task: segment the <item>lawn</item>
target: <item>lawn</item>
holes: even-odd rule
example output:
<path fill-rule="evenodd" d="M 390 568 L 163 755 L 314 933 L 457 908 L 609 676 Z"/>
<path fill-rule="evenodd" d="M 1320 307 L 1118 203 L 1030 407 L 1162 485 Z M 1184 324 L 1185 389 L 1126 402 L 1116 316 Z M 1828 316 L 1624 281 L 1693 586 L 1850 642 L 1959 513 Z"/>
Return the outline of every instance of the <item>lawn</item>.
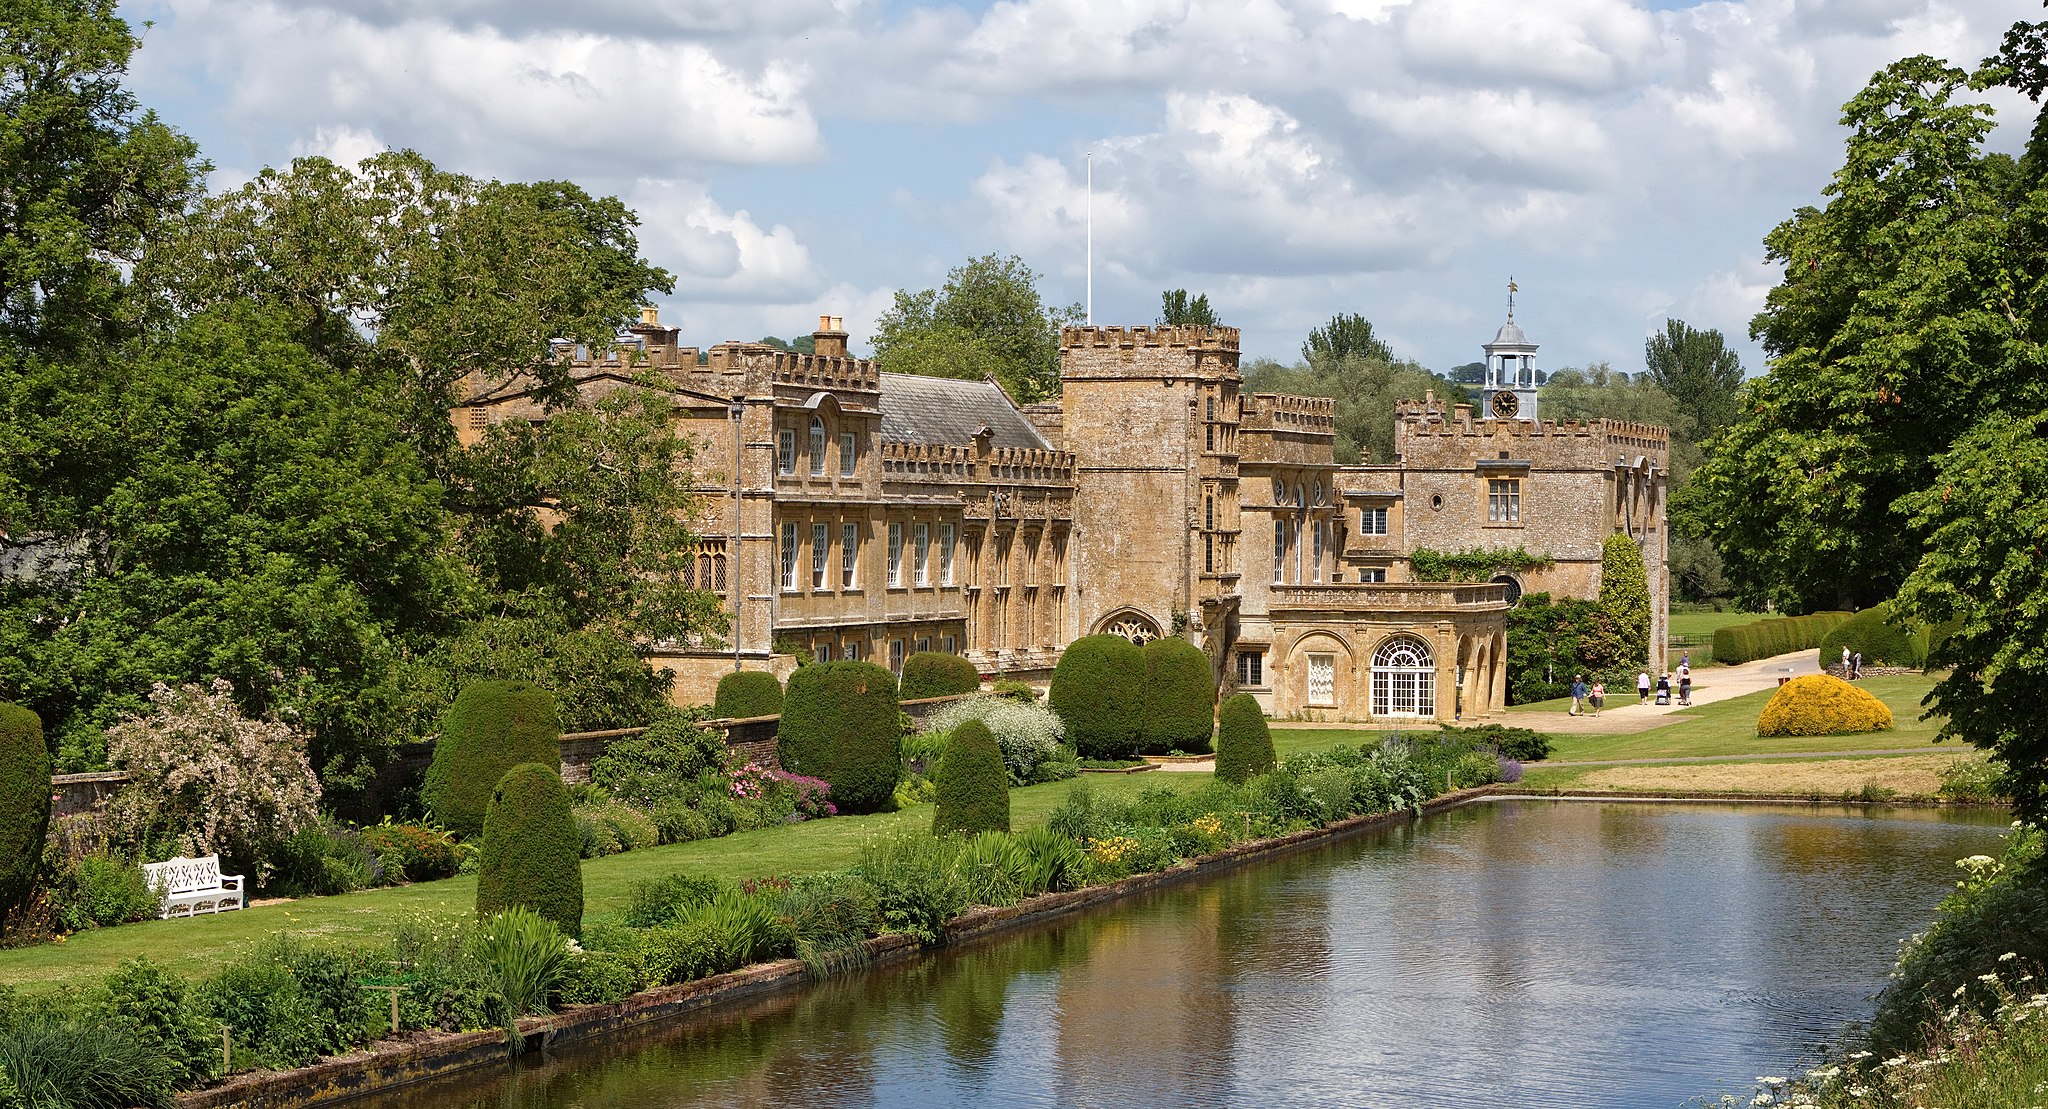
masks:
<path fill-rule="evenodd" d="M 1767 617 L 1762 614 L 1739 612 L 1708 612 L 1671 613 L 1668 618 L 1670 636 L 1691 639 L 1708 639 L 1720 628 L 1750 623 Z"/>
<path fill-rule="evenodd" d="M 24 991 L 75 990 L 96 980 L 121 961 L 141 954 L 193 978 L 207 974 L 276 932 L 365 948 L 388 943 L 395 925 L 408 919 L 459 921 L 474 911 L 475 878 L 458 878 L 265 905 L 223 915 L 142 923 L 78 933 L 61 943 L 0 951 L 0 984 Z M 680 871 L 732 879 L 841 870 L 852 866 L 866 842 L 900 832 L 929 830 L 933 809 L 926 805 L 901 812 L 813 821 L 592 859 L 583 863 L 587 923 L 624 911 L 636 881 Z M 1083 779 L 1100 796 L 1126 796 L 1162 786 L 1186 791 L 1213 779 L 1208 773 L 1153 772 L 1133 775 L 1089 775 Z M 1075 783 L 1059 782 L 1012 790 L 1012 824 L 1018 829 L 1043 824 Z"/>

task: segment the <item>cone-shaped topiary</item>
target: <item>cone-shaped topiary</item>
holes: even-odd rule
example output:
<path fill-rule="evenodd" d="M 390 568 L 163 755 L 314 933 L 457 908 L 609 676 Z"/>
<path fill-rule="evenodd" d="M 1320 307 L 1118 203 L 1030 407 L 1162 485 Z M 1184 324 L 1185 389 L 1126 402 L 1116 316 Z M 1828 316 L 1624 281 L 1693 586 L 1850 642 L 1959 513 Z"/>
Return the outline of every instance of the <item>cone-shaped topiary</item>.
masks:
<path fill-rule="evenodd" d="M 1233 783 L 1241 783 L 1273 769 L 1276 763 L 1276 753 L 1266 719 L 1255 698 L 1250 693 L 1238 693 L 1224 701 L 1221 709 L 1216 745 L 1215 774 L 1218 780 Z"/>
<path fill-rule="evenodd" d="M 441 733 L 422 786 L 421 798 L 436 823 L 463 838 L 473 838 L 483 833 L 485 810 L 500 779 L 515 765 L 537 762 L 559 772 L 561 727 L 554 698 L 547 690 L 527 681 L 480 681 L 465 687 L 441 720 Z"/>
<path fill-rule="evenodd" d="M 778 758 L 785 771 L 823 779 L 831 785 L 831 799 L 841 812 L 864 813 L 880 811 L 891 802 L 901 767 L 899 748 L 902 731 L 894 676 L 886 669 L 868 662 L 844 661 L 804 665 L 790 677 L 778 730 Z"/>
<path fill-rule="evenodd" d="M 1829 674 L 1798 676 L 1779 688 L 1760 714 L 1756 730 L 1759 736 L 1800 736 L 1845 734 L 1889 730 L 1893 725 L 1893 714 L 1882 701 L 1852 683 Z"/>
<path fill-rule="evenodd" d="M 1175 750 L 1198 754 L 1209 752 L 1216 709 L 1216 685 L 1208 654 L 1180 637 L 1165 637 L 1146 644 L 1142 649 L 1146 678 L 1144 687 L 1145 707 L 1142 719 L 1141 750 L 1153 753 L 1168 753 Z"/>
<path fill-rule="evenodd" d="M 42 858 L 51 810 L 51 767 L 40 718 L 33 711 L 15 704 L 0 702 L 0 930 L 4 930 L 8 915 L 29 899 Z"/>
<path fill-rule="evenodd" d="M 781 682 L 771 673 L 760 671 L 742 671 L 728 674 L 721 678 L 717 686 L 713 710 L 713 717 L 731 719 L 776 715 L 782 711 L 784 692 Z"/>
<path fill-rule="evenodd" d="M 934 835 L 954 833 L 976 834 L 985 831 L 1010 831 L 1009 779 L 1000 750 L 989 729 L 978 720 L 968 720 L 954 729 L 947 742 L 938 766 L 936 808 L 933 826 Z"/>
<path fill-rule="evenodd" d="M 544 763 L 525 763 L 509 769 L 496 785 L 488 805 L 478 871 L 476 911 L 481 919 L 515 906 L 529 907 L 572 937 L 579 937 L 585 901 L 580 866 L 581 841 L 567 792 L 557 771 Z"/>
<path fill-rule="evenodd" d="M 1141 741 L 1144 706 L 1144 658 L 1140 649 L 1122 636 L 1101 633 L 1076 640 L 1065 649 L 1054 672 L 1047 701 L 1066 727 L 1068 737 L 1084 758 L 1127 758 L 1135 754 Z"/>
<path fill-rule="evenodd" d="M 960 656 L 939 652 L 918 652 L 909 656 L 903 664 L 899 695 L 902 701 L 975 692 L 979 689 L 979 675 L 973 664 Z"/>

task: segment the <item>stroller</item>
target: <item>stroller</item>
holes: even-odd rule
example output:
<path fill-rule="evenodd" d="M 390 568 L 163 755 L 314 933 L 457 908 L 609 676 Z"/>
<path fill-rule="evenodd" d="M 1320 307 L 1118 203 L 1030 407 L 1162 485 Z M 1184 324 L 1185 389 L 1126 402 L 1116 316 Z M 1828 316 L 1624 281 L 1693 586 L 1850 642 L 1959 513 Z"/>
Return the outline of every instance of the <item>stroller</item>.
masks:
<path fill-rule="evenodd" d="M 1671 704 L 1672 689 L 1668 675 L 1659 677 L 1655 687 L 1655 704 L 1661 706 L 1667 706 Z"/>

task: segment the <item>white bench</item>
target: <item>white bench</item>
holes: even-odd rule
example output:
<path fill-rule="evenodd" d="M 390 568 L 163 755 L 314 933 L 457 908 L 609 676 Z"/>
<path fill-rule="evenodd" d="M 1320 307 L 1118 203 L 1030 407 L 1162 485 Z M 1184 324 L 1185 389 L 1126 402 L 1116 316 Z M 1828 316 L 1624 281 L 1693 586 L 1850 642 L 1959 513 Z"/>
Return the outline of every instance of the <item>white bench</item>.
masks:
<path fill-rule="evenodd" d="M 161 918 L 168 918 L 238 910 L 245 907 L 244 880 L 242 875 L 224 875 L 220 873 L 219 857 L 215 855 L 202 858 L 177 857 L 164 862 L 143 864 L 146 880 L 162 901 Z"/>

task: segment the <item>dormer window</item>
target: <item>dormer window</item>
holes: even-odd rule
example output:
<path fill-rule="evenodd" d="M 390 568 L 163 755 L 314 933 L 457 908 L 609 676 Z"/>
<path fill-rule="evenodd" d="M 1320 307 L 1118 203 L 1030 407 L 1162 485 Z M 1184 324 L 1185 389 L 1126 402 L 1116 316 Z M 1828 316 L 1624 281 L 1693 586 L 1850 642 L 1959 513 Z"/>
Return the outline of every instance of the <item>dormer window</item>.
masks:
<path fill-rule="evenodd" d="M 814 476 L 822 475 L 825 471 L 826 460 L 825 456 L 826 432 L 821 418 L 813 416 L 811 420 L 809 441 L 810 455 L 810 473 Z"/>

